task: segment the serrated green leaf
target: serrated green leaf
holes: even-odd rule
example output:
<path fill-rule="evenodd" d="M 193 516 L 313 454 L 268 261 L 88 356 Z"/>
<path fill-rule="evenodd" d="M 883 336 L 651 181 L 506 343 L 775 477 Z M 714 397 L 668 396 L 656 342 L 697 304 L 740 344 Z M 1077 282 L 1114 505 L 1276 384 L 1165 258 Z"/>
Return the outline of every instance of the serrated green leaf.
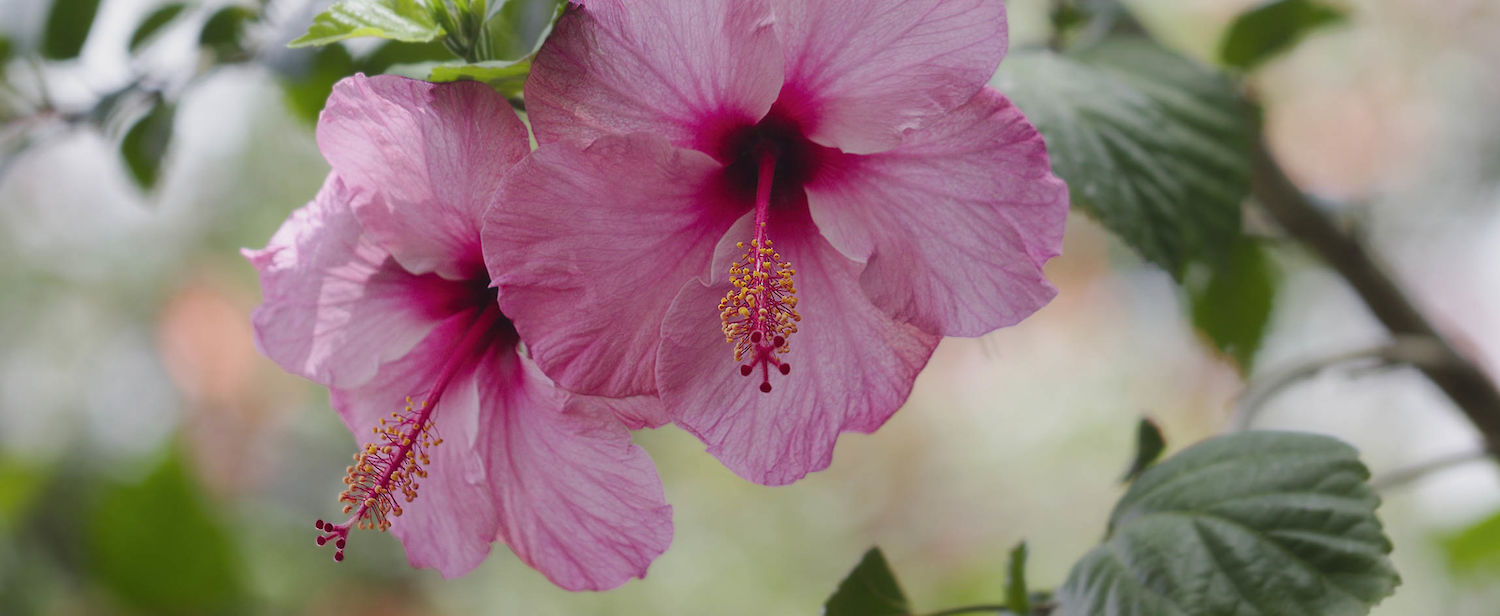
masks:
<path fill-rule="evenodd" d="M 1156 423 L 1148 418 L 1142 418 L 1137 424 L 1135 454 L 1130 465 L 1122 478 L 1122 482 L 1129 482 L 1133 480 L 1158 460 L 1165 449 L 1165 441 Z"/>
<path fill-rule="evenodd" d="M 1388 558 L 1391 546 L 1374 511 L 1380 502 L 1367 484 L 1369 473 L 1352 447 L 1325 436 L 1298 433 L 1246 432 L 1216 438 L 1199 444 L 1145 471 L 1116 505 L 1109 522 L 1107 540 L 1077 563 L 1056 596 L 1062 616 L 1116 615 L 1121 616 L 1258 616 L 1269 614 L 1364 615 L 1400 582 Z"/>
<path fill-rule="evenodd" d="M 482 60 L 517 61 L 535 54 L 547 37 L 567 6 L 566 0 L 507 0 L 486 20 L 480 46 L 480 56 Z"/>
<path fill-rule="evenodd" d="M 1249 373 L 1271 317 L 1276 289 L 1276 274 L 1274 266 L 1262 245 L 1252 238 L 1241 237 L 1235 243 L 1228 260 L 1217 266 L 1205 266 L 1204 275 L 1196 280 L 1190 275 L 1184 285 L 1188 296 L 1193 324 L 1220 351 L 1234 358 L 1241 372 Z"/>
<path fill-rule="evenodd" d="M 128 47 L 129 51 L 134 52 L 151 39 L 165 26 L 182 13 L 187 6 L 183 3 L 177 2 L 161 6 L 147 15 L 139 24 L 129 39 Z"/>
<path fill-rule="evenodd" d="M 1342 22 L 1347 16 L 1343 10 L 1315 0 L 1273 0 L 1244 13 L 1232 23 L 1221 43 L 1219 55 L 1223 64 L 1244 70 L 1251 70 L 1279 54 L 1289 50 L 1303 38 L 1317 29 Z"/>
<path fill-rule="evenodd" d="M 140 484 L 116 486 L 105 491 L 86 522 L 86 546 L 93 577 L 122 602 L 148 614 L 194 614 L 232 612 L 243 596 L 233 545 L 224 528 L 189 475 L 180 453 L 168 456 Z"/>
<path fill-rule="evenodd" d="M 498 61 L 467 64 L 446 64 L 433 67 L 427 80 L 435 82 L 476 81 L 485 83 L 508 97 L 513 97 L 521 94 L 523 85 L 529 73 L 531 63 L 529 59 L 512 62 Z"/>
<path fill-rule="evenodd" d="M 43 57 L 55 60 L 65 60 L 77 57 L 86 41 L 99 8 L 99 0 L 54 0 L 47 18 L 40 51 Z"/>
<path fill-rule="evenodd" d="M 161 166 L 174 131 L 175 117 L 175 106 L 165 103 L 159 103 L 143 116 L 127 131 L 120 144 L 120 150 L 132 178 L 142 188 L 148 190 L 154 187 L 159 177 Z"/>
<path fill-rule="evenodd" d="M 1016 546 L 1010 553 L 1007 567 L 1006 600 L 1006 606 L 1012 612 L 1019 615 L 1031 614 L 1030 600 L 1025 574 L 1025 570 L 1028 553 L 1027 544 L 1023 541 Z"/>
<path fill-rule="evenodd" d="M 880 549 L 876 547 L 867 551 L 859 563 L 840 584 L 836 591 L 825 604 L 824 616 L 906 616 L 912 612 L 906 598 L 889 567 Z"/>
<path fill-rule="evenodd" d="M 290 42 L 289 47 L 320 46 L 355 37 L 375 37 L 408 42 L 428 42 L 440 38 L 444 33 L 427 9 L 416 0 L 344 0 L 316 16 L 306 35 Z"/>
<path fill-rule="evenodd" d="M 1148 260 L 1180 279 L 1190 261 L 1222 262 L 1240 231 L 1241 203 L 1249 193 L 1253 111 L 1227 79 L 1147 40 L 1135 37 L 1116 37 L 1077 53 L 1062 55 L 1043 50 L 1010 54 L 992 83 L 1019 106 L 1045 137 L 1054 171 L 1068 183 L 1073 205 L 1094 217 Z"/>

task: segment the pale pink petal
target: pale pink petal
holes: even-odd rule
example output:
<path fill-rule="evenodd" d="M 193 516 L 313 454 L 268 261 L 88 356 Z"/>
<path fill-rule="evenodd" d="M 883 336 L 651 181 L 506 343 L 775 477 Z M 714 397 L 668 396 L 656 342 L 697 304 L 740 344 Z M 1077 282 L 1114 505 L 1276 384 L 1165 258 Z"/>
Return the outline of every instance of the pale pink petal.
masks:
<path fill-rule="evenodd" d="M 1043 263 L 1060 253 L 1069 200 L 1066 185 L 1051 173 L 1044 141 L 1016 107 L 996 91 L 985 89 L 968 103 L 910 133 L 898 148 L 872 156 L 844 158 L 838 172 L 828 173 L 806 187 L 810 209 L 824 236 L 850 258 L 868 262 L 860 281 L 873 302 L 899 319 L 940 335 L 977 336 L 1021 321 L 1051 300 L 1056 291 L 1043 275 Z"/>
<path fill-rule="evenodd" d="M 523 561 L 545 574 L 553 583 L 567 590 L 604 590 L 614 588 L 635 577 L 643 577 L 652 561 L 669 547 L 672 535 L 672 509 L 666 503 L 659 475 L 646 452 L 631 443 L 629 432 L 608 410 L 590 398 L 574 397 L 558 389 L 528 360 L 514 353 L 490 355 L 480 369 L 487 377 L 481 397 L 485 411 L 482 450 L 486 452 L 488 476 L 501 515 L 499 535 Z"/>
<path fill-rule="evenodd" d="M 412 566 L 437 568 L 445 577 L 457 577 L 475 568 L 488 554 L 500 522 L 498 506 L 491 492 L 482 453 L 488 437 L 480 434 L 480 419 L 494 413 L 488 398 L 480 395 L 481 386 L 488 396 L 497 379 L 472 367 L 459 372 L 447 386 L 432 413 L 432 427 L 444 442 L 427 450 L 432 463 L 423 467 L 429 475 L 420 481 L 416 501 L 403 504 L 403 515 L 392 518 L 391 532 L 401 540 Z M 372 430 L 380 420 L 404 408 L 408 396 L 417 401 L 424 399 L 468 328 L 474 323 L 479 309 L 456 313 L 437 326 L 427 338 L 401 359 L 383 365 L 368 386 L 352 389 L 331 389 L 331 403 L 362 445 L 376 440 Z M 361 539 L 356 533 L 349 538 L 353 550 Z"/>
<path fill-rule="evenodd" d="M 494 200 L 503 172 L 530 151 L 527 131 L 504 97 L 482 83 L 470 82 L 435 84 L 393 76 L 366 77 L 357 74 L 336 84 L 316 128 L 319 147 L 334 169 L 352 189 L 372 195 L 358 203 L 355 212 L 369 235 L 413 273 L 433 272 L 450 279 L 469 278 L 484 273 L 478 230 L 483 212 Z"/>
<path fill-rule="evenodd" d="M 691 147 L 707 137 L 702 133 L 726 129 L 735 124 L 753 124 L 769 110 L 781 86 L 781 56 L 766 0 L 632 0 L 588 2 L 565 13 L 536 58 L 524 91 L 528 114 L 540 144 L 567 139 L 588 141 L 604 134 L 643 131 L 661 134 L 679 146 Z"/>
<path fill-rule="evenodd" d="M 917 127 L 926 118 L 958 106 L 973 96 L 994 73 L 1006 50 L 1008 38 L 1005 10 L 1002 0 L 771 0 L 786 60 L 784 101 L 797 110 L 811 140 L 852 153 L 870 153 L 896 146 L 903 131 Z"/>
<path fill-rule="evenodd" d="M 336 177 L 331 174 L 312 203 L 292 213 L 263 250 L 242 251 L 258 271 L 265 300 L 251 315 L 257 344 L 263 353 L 288 371 L 329 386 L 354 387 L 369 381 L 381 363 L 406 354 L 442 318 L 467 299 L 462 289 L 436 276 L 409 274 L 364 235 L 348 204 L 357 197 Z"/>
<path fill-rule="evenodd" d="M 659 397 L 655 395 L 643 395 L 624 398 L 593 397 L 593 402 L 606 408 L 630 430 L 637 430 L 660 427 L 672 421 Z"/>
<path fill-rule="evenodd" d="M 501 309 L 514 323 L 538 364 L 564 388 L 584 394 L 620 397 L 655 393 L 654 368 L 661 318 L 684 281 L 705 275 L 715 244 L 744 207 L 726 203 L 715 183 L 721 181 L 722 167 L 703 153 L 671 147 L 662 137 L 642 133 L 629 136 L 606 136 L 584 148 L 571 142 L 544 146 L 508 173 L 499 204 L 490 210 L 484 228 L 484 249 L 493 282 L 498 285 Z"/>
<path fill-rule="evenodd" d="M 939 338 L 893 320 L 869 302 L 858 285 L 860 265 L 844 257 L 818 235 L 805 213 L 791 221 L 784 211 L 776 211 L 768 225 L 774 246 L 795 269 L 801 320 L 784 359 L 792 366 L 789 376 L 771 372 L 772 392 L 759 391 L 760 375 L 742 376 L 720 329 L 718 301 L 730 287 L 722 274 L 711 288 L 695 280 L 684 286 L 664 323 L 657 375 L 662 398 L 675 422 L 704 441 L 710 452 L 741 477 L 766 485 L 784 485 L 829 465 L 837 436 L 844 431 L 873 432 L 903 404 Z M 728 264 L 736 237 L 749 237 L 748 216 L 727 234 L 716 260 Z"/>

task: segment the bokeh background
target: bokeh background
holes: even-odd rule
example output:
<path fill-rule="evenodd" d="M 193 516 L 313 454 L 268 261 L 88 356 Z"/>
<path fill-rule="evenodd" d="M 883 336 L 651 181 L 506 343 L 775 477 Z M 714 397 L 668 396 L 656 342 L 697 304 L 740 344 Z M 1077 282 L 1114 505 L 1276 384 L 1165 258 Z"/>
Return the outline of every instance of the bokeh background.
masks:
<path fill-rule="evenodd" d="M 559 591 L 499 544 L 483 567 L 457 581 L 408 566 L 395 539 L 372 531 L 353 536 L 344 564 L 313 544 L 312 520 L 332 514 L 352 439 L 328 407 L 326 391 L 283 373 L 254 349 L 247 315 L 260 298 L 253 270 L 236 251 L 263 245 L 283 218 L 313 195 L 327 169 L 313 142 L 306 103 L 283 87 L 309 53 L 281 50 L 320 6 L 289 0 L 272 3 L 256 61 L 214 71 L 183 88 L 176 129 L 156 188 L 142 192 L 120 164 L 116 135 L 54 118 L 8 116 L 0 175 L 0 614 L 812 614 L 868 546 L 881 545 L 915 603 L 926 610 L 1001 598 L 1006 553 L 1018 540 L 1030 542 L 1032 586 L 1052 588 L 1101 536 L 1142 414 L 1158 420 L 1173 451 L 1225 430 L 1244 381 L 1231 360 L 1212 352 L 1187 321 L 1180 289 L 1083 216 L 1070 219 L 1065 251 L 1047 269 L 1062 293 L 1033 319 L 983 338 L 944 340 L 904 409 L 877 434 L 845 436 L 831 468 L 788 488 L 755 487 L 722 469 L 691 436 L 671 427 L 636 435 L 658 464 L 677 517 L 674 544 L 643 579 L 606 594 Z M 1257 75 L 1271 143 L 1303 186 L 1349 204 L 1338 214 L 1371 240 L 1459 340 L 1487 362 L 1500 362 L 1500 53 L 1500 4 L 1490 0 L 1363 0 L 1346 24 L 1322 32 Z M 1500 475 L 1493 463 L 1476 462 L 1384 491 L 1382 512 L 1404 582 L 1377 616 L 1500 614 Z M 1479 447 L 1476 435 L 1435 388 L 1407 369 L 1326 372 L 1271 399 L 1256 426 L 1324 432 L 1356 444 L 1375 475 Z M 141 73 L 193 75 L 203 61 L 194 24 L 165 32 L 146 54 L 127 55 L 126 40 L 154 0 L 105 0 L 79 59 L 35 65 L 14 56 L 6 66 L 6 89 L 35 95 L 38 70 L 58 107 L 83 106 Z M 1380 342 L 1385 336 L 1346 287 L 1309 257 L 1292 248 L 1275 253 L 1280 285 L 1270 332 L 1249 380 L 1291 365 Z M 1139 0 L 1129 4 L 1169 45 L 1208 62 L 1224 27 L 1254 0 Z M 48 0 L 0 0 L 0 32 L 23 48 L 43 26 Z M 1012 47 L 1037 44 L 1046 38 L 1046 8 L 1042 0 L 1011 1 Z M 350 45 L 356 59 L 372 47 Z"/>

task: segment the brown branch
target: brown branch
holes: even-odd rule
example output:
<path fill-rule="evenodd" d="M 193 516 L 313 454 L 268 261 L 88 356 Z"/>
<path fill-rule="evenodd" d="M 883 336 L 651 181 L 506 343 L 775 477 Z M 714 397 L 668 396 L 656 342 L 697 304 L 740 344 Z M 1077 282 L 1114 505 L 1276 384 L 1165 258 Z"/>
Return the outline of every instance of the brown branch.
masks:
<path fill-rule="evenodd" d="M 1390 274 L 1384 264 L 1357 239 L 1343 230 L 1288 178 L 1262 138 L 1255 147 L 1255 169 L 1252 186 L 1253 194 L 1280 226 L 1315 252 L 1347 281 L 1377 319 L 1395 336 L 1418 336 L 1432 339 L 1444 360 L 1416 366 L 1444 392 L 1482 434 L 1488 452 L 1500 452 L 1500 392 L 1473 360 L 1462 353 L 1432 323 Z"/>

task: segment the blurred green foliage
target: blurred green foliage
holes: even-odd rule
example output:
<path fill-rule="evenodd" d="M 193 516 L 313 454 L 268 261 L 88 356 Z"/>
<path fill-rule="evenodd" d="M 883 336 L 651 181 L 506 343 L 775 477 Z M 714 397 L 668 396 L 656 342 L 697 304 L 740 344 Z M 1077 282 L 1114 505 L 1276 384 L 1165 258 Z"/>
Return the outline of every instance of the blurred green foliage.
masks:
<path fill-rule="evenodd" d="M 91 29 L 100 4 L 100 0 L 54 0 L 46 22 L 44 33 L 40 50 L 43 57 L 55 60 L 65 60 L 77 57 L 84 45 Z"/>
<path fill-rule="evenodd" d="M 1255 356 L 1267 330 L 1273 310 L 1277 286 L 1277 275 L 1274 265 L 1263 244 L 1256 239 L 1242 236 L 1234 240 L 1227 262 L 1214 266 L 1204 266 L 1200 276 L 1189 276 L 1184 285 L 1193 324 L 1217 350 L 1232 357 L 1243 374 L 1251 374 Z"/>
<path fill-rule="evenodd" d="M 188 473 L 186 461 L 174 447 L 143 480 L 137 483 L 116 483 L 100 489 L 98 502 L 85 520 L 90 569 L 97 582 L 125 604 L 145 614 L 227 614 L 246 610 L 237 553 L 222 523 L 223 516 L 211 507 L 196 481 Z"/>
<path fill-rule="evenodd" d="M 1222 41 L 1219 54 L 1221 60 L 1225 65 L 1242 70 L 1250 70 L 1290 49 L 1303 38 L 1317 29 L 1342 22 L 1347 16 L 1345 11 L 1318 0 L 1273 0 L 1247 12 L 1234 21 Z"/>

